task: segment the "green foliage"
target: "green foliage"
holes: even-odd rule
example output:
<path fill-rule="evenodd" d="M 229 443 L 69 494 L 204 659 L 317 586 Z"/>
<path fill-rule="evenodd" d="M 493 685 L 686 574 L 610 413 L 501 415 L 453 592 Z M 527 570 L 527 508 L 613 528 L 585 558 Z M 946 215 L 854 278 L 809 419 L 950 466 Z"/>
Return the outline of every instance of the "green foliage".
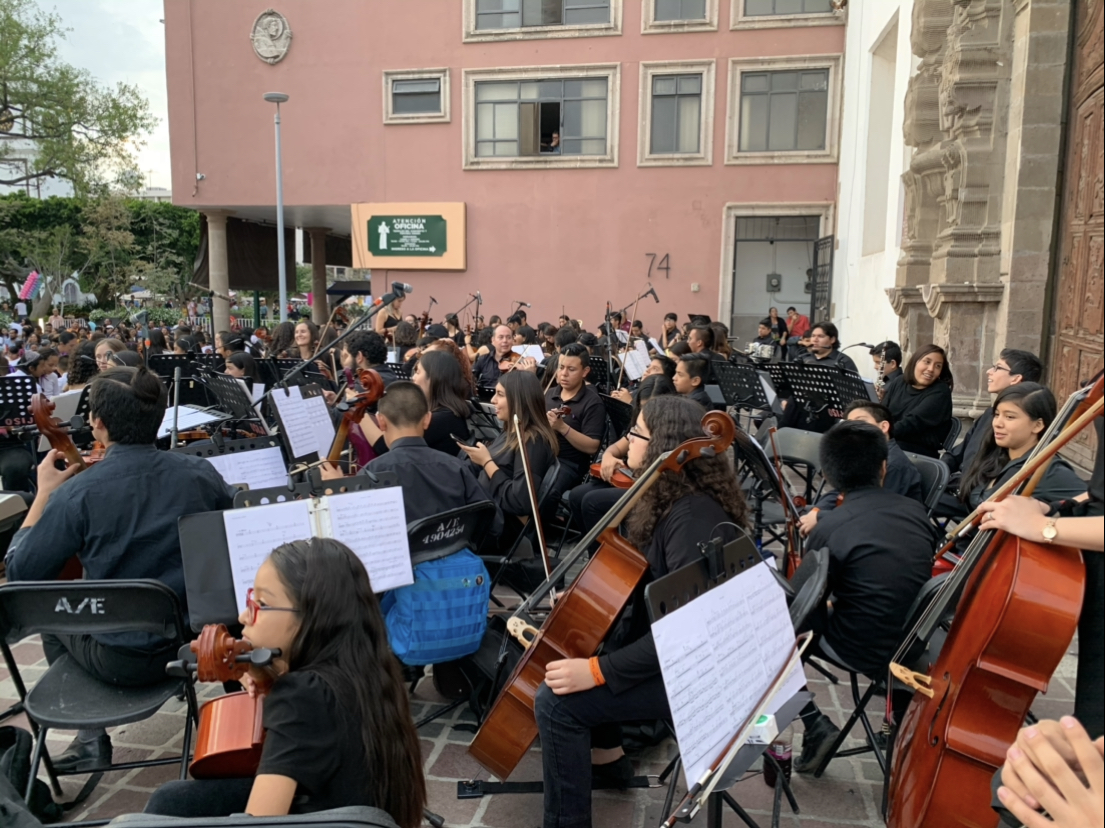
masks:
<path fill-rule="evenodd" d="M 13 137 L 30 140 L 37 151 L 27 171 L 5 172 L 0 184 L 17 186 L 51 177 L 71 181 L 77 194 L 84 196 L 104 191 L 111 185 L 131 190 L 141 181 L 134 153 L 157 123 L 138 87 L 122 83 L 113 88 L 100 85 L 87 70 L 78 69 L 57 59 L 57 40 L 67 35 L 59 15 L 41 11 L 32 0 L 0 0 L 0 126 Z M 13 151 L 0 142 L 0 160 Z"/>
<path fill-rule="evenodd" d="M 312 267 L 309 265 L 297 264 L 296 269 L 296 292 L 305 294 L 311 292 L 313 287 L 313 282 Z"/>
<path fill-rule="evenodd" d="M 154 308 L 131 309 L 116 306 L 108 308 L 95 308 L 88 313 L 89 320 L 98 324 L 109 318 L 115 322 L 129 319 L 133 314 L 146 311 L 148 323 L 154 326 L 174 326 L 180 322 L 182 317 L 182 311 L 177 308 L 152 307 Z"/>

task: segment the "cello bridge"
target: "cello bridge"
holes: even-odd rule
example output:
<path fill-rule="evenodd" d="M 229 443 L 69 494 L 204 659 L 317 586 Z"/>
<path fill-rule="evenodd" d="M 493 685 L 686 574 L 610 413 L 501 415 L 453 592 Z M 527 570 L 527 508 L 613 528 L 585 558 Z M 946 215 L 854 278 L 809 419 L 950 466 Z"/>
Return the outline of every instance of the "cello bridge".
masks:
<path fill-rule="evenodd" d="M 932 677 L 911 670 L 897 663 L 891 663 L 890 668 L 891 674 L 906 685 L 929 698 L 933 698 L 935 694 L 932 688 Z"/>
<path fill-rule="evenodd" d="M 523 648 L 528 649 L 539 633 L 538 629 L 527 623 L 521 618 L 516 616 L 511 618 L 507 621 L 507 631 L 521 644 Z"/>

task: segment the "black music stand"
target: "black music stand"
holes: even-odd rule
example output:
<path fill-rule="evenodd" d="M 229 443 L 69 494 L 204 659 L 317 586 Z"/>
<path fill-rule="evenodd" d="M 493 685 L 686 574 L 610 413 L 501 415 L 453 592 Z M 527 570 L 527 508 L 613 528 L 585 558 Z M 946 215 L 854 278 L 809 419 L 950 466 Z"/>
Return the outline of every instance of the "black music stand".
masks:
<path fill-rule="evenodd" d="M 31 411 L 32 396 L 38 391 L 36 380 L 26 375 L 0 376 L 0 427 L 7 429 L 23 428 L 36 425 Z"/>
<path fill-rule="evenodd" d="M 222 511 L 185 515 L 178 520 L 178 526 L 190 625 L 197 633 L 206 624 L 236 624 L 240 608 L 237 603 Z M 398 479 L 393 472 L 383 472 L 377 475 L 364 475 L 333 481 L 324 481 L 320 491 L 308 483 L 287 487 L 240 492 L 235 496 L 234 508 L 243 508 L 319 496 L 326 496 L 398 485 Z"/>
<path fill-rule="evenodd" d="M 233 419 L 256 421 L 260 419 L 253 402 L 246 390 L 238 379 L 229 375 L 206 370 L 203 376 L 208 388 L 215 397 L 217 401 L 218 408 L 230 415 Z"/>
<path fill-rule="evenodd" d="M 702 559 L 691 563 L 649 584 L 645 590 L 645 600 L 651 623 L 707 592 L 763 562 L 763 558 L 749 536 L 745 535 L 723 546 L 718 540 L 701 544 Z M 763 756 L 764 762 L 775 761 L 767 752 L 768 745 L 747 743 L 741 747 L 731 762 L 721 773 L 721 778 L 708 798 L 706 828 L 723 828 L 723 806 L 728 805 L 747 826 L 757 828 L 757 823 L 728 792 L 744 775 L 756 760 Z M 813 696 L 803 690 L 783 704 L 775 715 L 779 733 L 789 726 Z M 776 780 L 772 825 L 778 825 L 782 795 L 786 796 L 792 810 L 796 815 L 800 811 L 788 780 L 776 762 Z M 685 803 L 675 817 L 680 822 L 690 822 L 697 811 Z"/>
<path fill-rule="evenodd" d="M 181 368 L 180 404 L 204 408 L 212 405 L 212 396 L 197 375 L 197 367 L 210 365 L 210 355 L 202 354 L 159 354 L 148 357 L 147 367 L 156 374 L 170 387 L 174 381 L 175 369 Z"/>
<path fill-rule="evenodd" d="M 398 379 L 403 380 L 410 380 L 412 377 L 412 372 L 411 363 L 407 362 L 387 362 L 386 367 L 391 370 Z"/>
<path fill-rule="evenodd" d="M 769 410 L 771 406 L 761 380 L 762 374 L 752 363 L 717 362 L 712 365 L 719 386 L 727 405 L 740 410 Z"/>
<path fill-rule="evenodd" d="M 590 373 L 588 379 L 601 393 L 608 394 L 611 389 L 610 380 L 610 374 L 607 362 L 604 358 L 592 355 L 589 357 Z"/>
<path fill-rule="evenodd" d="M 210 441 L 201 441 L 170 449 L 174 453 L 205 458 L 269 448 L 278 447 L 284 449 L 278 437 L 271 436 L 230 440 L 225 440 L 220 433 L 216 433 Z"/>

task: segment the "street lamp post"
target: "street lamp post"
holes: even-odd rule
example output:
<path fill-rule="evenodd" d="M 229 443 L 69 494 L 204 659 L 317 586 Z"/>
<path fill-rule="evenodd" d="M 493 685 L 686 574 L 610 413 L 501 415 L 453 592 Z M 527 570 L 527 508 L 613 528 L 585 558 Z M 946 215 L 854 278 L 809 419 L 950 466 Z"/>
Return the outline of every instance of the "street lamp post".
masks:
<path fill-rule="evenodd" d="M 280 104 L 287 102 L 289 98 L 288 94 L 277 92 L 270 92 L 263 96 L 265 101 L 276 104 L 276 110 L 274 118 L 275 134 L 276 176 L 278 266 L 280 317 L 281 322 L 288 320 L 288 303 L 286 281 L 284 214 L 282 176 L 281 131 Z"/>

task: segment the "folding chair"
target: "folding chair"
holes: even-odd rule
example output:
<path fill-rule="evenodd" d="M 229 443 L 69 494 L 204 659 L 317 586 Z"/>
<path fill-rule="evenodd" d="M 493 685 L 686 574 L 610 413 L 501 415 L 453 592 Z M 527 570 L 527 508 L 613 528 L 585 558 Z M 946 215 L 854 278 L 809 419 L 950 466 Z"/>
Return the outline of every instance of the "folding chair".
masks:
<path fill-rule="evenodd" d="M 0 586 L 0 637 L 9 642 L 37 634 L 76 635 L 142 632 L 165 638 L 168 646 L 181 647 L 190 639 L 175 592 L 156 580 L 16 582 Z M 28 717 L 38 725 L 27 793 L 28 797 L 44 753 L 49 729 L 75 730 L 111 727 L 143 720 L 153 715 L 171 698 L 184 694 L 188 708 L 182 753 L 180 757 L 115 764 L 99 770 L 108 771 L 180 763 L 180 779 L 186 778 L 192 726 L 198 719 L 198 707 L 192 680 L 168 677 L 150 686 L 128 687 L 105 684 L 79 667 L 68 654 L 53 663 L 26 696 L 23 703 Z"/>
<path fill-rule="evenodd" d="M 819 454 L 821 433 L 790 428 L 784 428 L 777 431 L 774 436 L 775 445 L 778 449 L 780 460 L 799 475 L 805 486 L 805 501 L 812 504 L 815 494 L 815 480 L 820 472 L 820 458 Z M 770 456 L 770 437 L 764 446 Z"/>
<path fill-rule="evenodd" d="M 489 444 L 502 432 L 502 424 L 497 418 L 494 407 L 490 404 L 476 401 L 470 401 L 472 412 L 470 420 L 470 427 L 473 441 Z"/>
<path fill-rule="evenodd" d="M 954 447 L 959 436 L 962 430 L 962 421 L 957 417 L 953 417 L 947 434 L 944 439 L 942 447 L 943 451 L 949 451 Z"/>
<path fill-rule="evenodd" d="M 875 732 L 866 714 L 866 706 L 875 695 L 885 696 L 887 692 L 886 674 L 869 678 L 870 682 L 865 692 L 861 695 L 859 687 L 859 672 L 850 666 L 832 650 L 825 640 L 821 639 L 817 643 L 819 651 L 814 657 L 849 673 L 852 697 L 855 709 L 833 743 L 832 747 L 814 773 L 814 778 L 820 778 L 833 758 L 852 756 L 872 752 L 885 777 L 887 771 L 887 758 L 878 745 Z M 912 604 L 902 631 L 903 636 L 911 631 L 927 608 L 950 573 L 943 573 L 926 581 Z M 858 721 L 863 726 L 866 744 L 861 747 L 841 750 L 841 746 Z"/>
<path fill-rule="evenodd" d="M 504 605 L 494 596 L 494 589 L 500 583 L 506 570 L 522 541 L 534 533 L 533 521 L 529 520 L 505 554 L 496 556 L 481 555 L 490 570 L 494 565 L 495 571 L 491 585 L 491 600 L 500 607 Z M 537 491 L 538 515 L 543 514 L 551 496 L 555 491 L 555 486 L 560 470 L 560 464 L 557 459 L 546 472 Z M 523 593 L 511 584 L 510 588 L 524 597 Z"/>
<path fill-rule="evenodd" d="M 947 465 L 936 459 L 913 453 L 907 452 L 906 455 L 920 473 L 925 493 L 925 506 L 929 517 L 931 518 L 941 497 L 947 486 L 950 478 L 950 471 Z"/>

